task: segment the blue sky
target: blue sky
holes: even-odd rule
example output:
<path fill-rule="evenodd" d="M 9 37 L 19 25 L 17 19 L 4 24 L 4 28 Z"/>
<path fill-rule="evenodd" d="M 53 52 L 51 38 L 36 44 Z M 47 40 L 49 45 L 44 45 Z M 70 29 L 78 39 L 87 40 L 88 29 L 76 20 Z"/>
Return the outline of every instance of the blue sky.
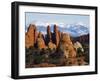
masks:
<path fill-rule="evenodd" d="M 78 23 L 83 24 L 88 27 L 89 27 L 89 22 L 90 22 L 89 20 L 89 16 L 87 15 L 81 15 L 67 14 L 56 14 L 42 13 L 33 13 L 35 12 L 31 13 L 33 12 L 29 13 L 31 12 L 27 12 L 25 13 L 26 19 L 26 24 L 25 25 L 27 26 L 32 23 L 37 23 L 41 24 L 46 23 L 50 24 L 51 23 L 57 23 L 70 24 L 74 24 Z"/>

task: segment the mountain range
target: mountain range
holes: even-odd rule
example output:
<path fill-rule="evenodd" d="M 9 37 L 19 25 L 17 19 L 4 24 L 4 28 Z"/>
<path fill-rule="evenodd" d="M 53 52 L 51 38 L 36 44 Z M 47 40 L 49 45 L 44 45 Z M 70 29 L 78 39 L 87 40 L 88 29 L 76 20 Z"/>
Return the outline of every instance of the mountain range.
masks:
<path fill-rule="evenodd" d="M 59 31 L 63 32 L 67 32 L 71 35 L 69 36 L 75 37 L 79 37 L 80 36 L 89 34 L 89 28 L 83 24 L 78 24 L 80 23 L 76 24 L 58 24 Z M 43 32 L 41 33 L 46 34 L 47 25 L 43 24 L 39 24 L 41 25 L 37 24 L 37 30 Z M 51 32 L 53 32 L 53 30 L 54 24 L 49 24 L 50 26 Z M 27 30 L 27 26 L 26 29 L 24 30 Z"/>

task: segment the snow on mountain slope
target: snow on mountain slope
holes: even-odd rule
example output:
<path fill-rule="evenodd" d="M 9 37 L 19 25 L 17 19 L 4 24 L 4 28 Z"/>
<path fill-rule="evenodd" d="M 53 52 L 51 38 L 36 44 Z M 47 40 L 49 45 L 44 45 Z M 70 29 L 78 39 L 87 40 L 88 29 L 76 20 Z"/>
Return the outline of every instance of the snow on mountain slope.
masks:
<path fill-rule="evenodd" d="M 70 35 L 74 37 L 81 36 L 81 35 L 86 35 L 86 34 L 89 34 L 89 27 L 88 27 L 81 23 L 77 23 L 77 24 L 64 24 L 64 23 L 57 24 L 59 28 L 59 31 L 67 33 L 66 32 L 69 33 Z M 42 23 L 42 24 L 36 24 L 38 32 L 39 31 L 42 32 L 43 34 L 46 34 L 45 32 L 48 30 L 46 28 L 47 27 L 47 23 L 45 24 L 45 23 Z M 48 24 L 48 25 L 50 25 L 51 28 L 51 32 L 53 32 L 54 23 L 50 23 L 50 24 Z M 44 32 L 44 33 L 43 32 Z"/>

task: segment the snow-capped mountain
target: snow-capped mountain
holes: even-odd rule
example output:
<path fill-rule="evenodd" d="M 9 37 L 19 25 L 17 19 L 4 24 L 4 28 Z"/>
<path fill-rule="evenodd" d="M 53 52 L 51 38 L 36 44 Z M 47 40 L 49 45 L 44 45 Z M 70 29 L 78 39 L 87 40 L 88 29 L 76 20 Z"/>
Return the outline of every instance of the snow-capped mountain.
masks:
<path fill-rule="evenodd" d="M 89 27 L 88 27 L 83 24 L 78 23 L 76 24 L 67 24 L 61 23 L 56 25 L 58 25 L 58 27 L 59 31 L 64 32 L 66 32 L 70 34 L 71 36 L 76 37 L 84 35 L 89 34 Z M 47 22 L 46 24 L 41 23 L 43 24 L 36 24 L 38 33 L 40 31 L 44 34 L 46 34 L 47 28 Z M 53 32 L 54 24 L 55 23 L 52 23 L 48 24 L 49 25 L 50 25 L 51 32 Z M 27 31 L 27 28 L 26 29 Z"/>
<path fill-rule="evenodd" d="M 68 28 L 67 26 L 64 28 L 60 28 L 59 26 L 59 29 L 62 29 L 63 32 L 68 32 L 70 35 L 75 37 L 83 35 L 89 34 L 89 28 L 83 25 L 77 24 L 73 25 L 68 25 Z"/>

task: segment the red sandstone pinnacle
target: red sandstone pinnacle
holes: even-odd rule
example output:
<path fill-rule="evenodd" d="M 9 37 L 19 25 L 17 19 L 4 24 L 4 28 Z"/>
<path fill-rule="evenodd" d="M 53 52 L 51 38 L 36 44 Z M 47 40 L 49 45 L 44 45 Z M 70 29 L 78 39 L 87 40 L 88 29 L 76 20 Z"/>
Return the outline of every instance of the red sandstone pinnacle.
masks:
<path fill-rule="evenodd" d="M 74 46 L 70 38 L 70 35 L 66 33 L 65 33 L 63 34 L 62 34 L 59 47 L 64 53 L 64 56 L 65 54 L 66 58 L 69 58 L 76 57 L 76 52 L 74 48 Z"/>
<path fill-rule="evenodd" d="M 37 43 L 38 49 L 46 48 L 45 41 L 44 42 L 43 36 L 41 32 L 39 32 L 37 40 Z"/>
<path fill-rule="evenodd" d="M 49 37 L 46 37 L 50 40 L 48 41 L 52 40 L 51 31 L 50 30 L 50 26 L 48 24 L 47 29 L 47 36 Z"/>
<path fill-rule="evenodd" d="M 33 44 L 36 43 L 37 37 L 37 33 L 36 26 L 34 24 L 30 24 L 27 31 L 25 35 L 25 47 L 28 48 L 35 45 Z"/>
<path fill-rule="evenodd" d="M 55 41 L 56 46 L 58 47 L 60 39 L 60 34 L 58 28 L 58 26 L 56 25 L 54 25 L 54 29 Z"/>

